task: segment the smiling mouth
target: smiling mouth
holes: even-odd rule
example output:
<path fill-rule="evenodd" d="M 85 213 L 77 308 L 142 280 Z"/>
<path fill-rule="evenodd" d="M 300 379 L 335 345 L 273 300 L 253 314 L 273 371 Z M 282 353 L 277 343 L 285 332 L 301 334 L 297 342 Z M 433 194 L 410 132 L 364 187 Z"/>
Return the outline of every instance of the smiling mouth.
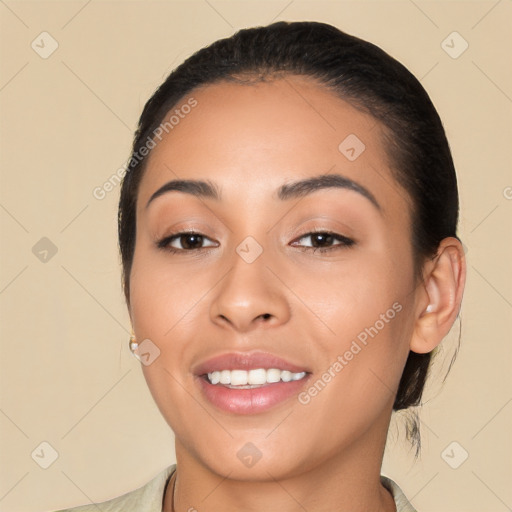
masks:
<path fill-rule="evenodd" d="M 302 363 L 289 360 L 267 351 L 255 350 L 248 352 L 233 352 L 220 354 L 198 364 L 192 368 L 192 372 L 195 376 L 197 385 L 203 398 L 217 409 L 225 413 L 247 415 L 263 413 L 288 402 L 304 388 L 312 375 L 312 369 Z"/>
<path fill-rule="evenodd" d="M 295 373 L 287 370 L 282 370 L 278 368 L 259 368 L 248 370 L 239 369 L 227 370 L 229 369 L 214 371 L 201 376 L 213 385 L 221 385 L 233 389 L 252 389 L 261 387 L 280 382 L 289 382 L 303 379 L 308 373 L 304 371 Z"/>

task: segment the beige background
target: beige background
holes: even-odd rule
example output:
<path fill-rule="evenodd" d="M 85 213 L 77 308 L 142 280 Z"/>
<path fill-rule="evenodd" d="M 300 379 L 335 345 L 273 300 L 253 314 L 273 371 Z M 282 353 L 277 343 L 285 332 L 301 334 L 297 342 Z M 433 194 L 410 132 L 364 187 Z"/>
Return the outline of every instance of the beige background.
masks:
<path fill-rule="evenodd" d="M 420 512 L 501 512 L 512 508 L 511 403 L 512 222 L 511 121 L 512 100 L 511 41 L 512 1 L 465 1 L 229 1 L 213 0 L 150 2 L 134 1 L 28 2 L 1 0 L 1 37 L 0 115 L 1 121 L 1 185 L 0 202 L 1 256 L 0 291 L 1 322 L 0 443 L 1 454 L 0 511 L 44 511 L 106 499 L 138 487 L 174 460 L 173 434 L 159 414 L 148 391 L 137 360 L 128 351 L 129 322 L 121 290 L 116 227 L 118 187 L 100 201 L 91 194 L 125 163 L 141 107 L 172 68 L 198 48 L 243 27 L 266 24 L 274 20 L 322 20 L 377 44 L 404 63 L 425 85 L 444 122 L 458 172 L 462 208 L 460 233 L 467 248 L 469 274 L 462 313 L 461 353 L 444 386 L 430 384 L 422 414 L 423 448 L 421 458 L 415 463 L 402 436 L 395 434 L 401 419 L 394 420 L 383 470 L 397 481 Z M 58 42 L 58 49 L 45 60 L 30 45 L 45 30 Z M 457 58 L 450 57 L 440 44 L 455 30 L 470 46 Z M 45 440 L 58 452 L 58 459 L 46 470 L 38 465 L 45 458 L 30 455 Z M 31 250 L 45 236 L 59 249 L 43 263 Z M 451 463 L 460 461 L 465 449 L 470 457 L 454 470 L 440 454 L 455 440 L 459 444 L 449 454 Z M 458 337 L 458 323 L 446 341 L 448 355 Z M 451 45 L 458 51 L 463 40 L 455 39 Z"/>

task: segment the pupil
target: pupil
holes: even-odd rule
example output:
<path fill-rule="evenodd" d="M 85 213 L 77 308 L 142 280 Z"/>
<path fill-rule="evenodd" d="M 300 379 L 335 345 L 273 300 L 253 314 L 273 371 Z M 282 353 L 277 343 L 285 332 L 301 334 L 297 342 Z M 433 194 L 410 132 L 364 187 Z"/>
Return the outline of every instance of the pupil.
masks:
<path fill-rule="evenodd" d="M 319 233 L 321 234 L 316 234 L 315 236 L 317 240 L 320 239 L 320 244 L 323 240 L 324 243 L 330 241 L 330 240 L 332 237 L 332 235 L 328 234 L 323 234 Z"/>
<path fill-rule="evenodd" d="M 188 240 L 192 239 L 193 240 L 191 244 L 187 242 L 182 245 L 185 247 L 191 248 L 195 248 L 195 246 L 199 241 L 199 246 L 200 244 L 202 239 L 202 235 L 188 234 L 183 237 L 185 240 L 190 239 Z M 195 243 L 194 242 L 195 239 Z"/>

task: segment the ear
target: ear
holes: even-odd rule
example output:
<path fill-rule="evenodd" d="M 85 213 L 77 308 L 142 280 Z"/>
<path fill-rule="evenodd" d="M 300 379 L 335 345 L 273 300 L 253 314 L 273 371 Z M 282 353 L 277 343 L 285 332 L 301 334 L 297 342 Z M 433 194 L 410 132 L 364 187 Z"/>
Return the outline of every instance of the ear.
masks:
<path fill-rule="evenodd" d="M 460 309 L 466 277 L 466 265 L 463 247 L 460 241 L 453 237 L 446 237 L 440 244 L 435 258 L 427 263 L 424 268 L 423 281 L 418 290 L 416 314 L 416 320 L 410 344 L 410 350 L 417 353 L 427 353 L 432 351 L 448 333 L 456 319 Z"/>

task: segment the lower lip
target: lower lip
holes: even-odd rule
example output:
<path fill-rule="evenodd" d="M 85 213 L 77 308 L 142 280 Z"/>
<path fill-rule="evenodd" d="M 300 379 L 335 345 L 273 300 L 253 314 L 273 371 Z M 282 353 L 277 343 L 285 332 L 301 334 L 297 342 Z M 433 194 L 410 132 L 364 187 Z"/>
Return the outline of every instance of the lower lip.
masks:
<path fill-rule="evenodd" d="M 197 377 L 200 383 L 201 388 L 206 398 L 215 406 L 224 411 L 237 414 L 254 414 L 266 411 L 292 397 L 297 395 L 304 386 L 310 375 L 308 374 L 303 378 L 296 381 L 272 383 L 258 388 L 248 389 L 233 389 L 219 384 L 213 385 L 205 378 L 201 377 Z"/>

